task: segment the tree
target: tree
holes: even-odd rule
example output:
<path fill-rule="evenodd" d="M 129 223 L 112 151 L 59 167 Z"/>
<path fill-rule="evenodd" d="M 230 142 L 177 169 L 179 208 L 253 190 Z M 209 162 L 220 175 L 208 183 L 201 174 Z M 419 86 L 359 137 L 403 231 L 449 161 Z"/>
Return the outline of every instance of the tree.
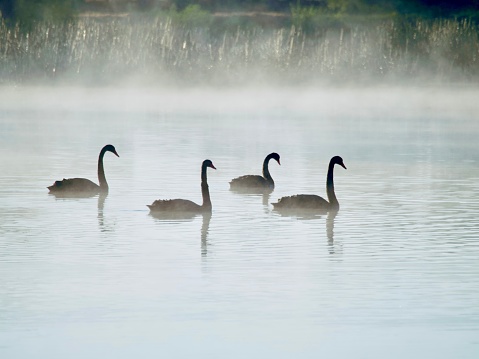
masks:
<path fill-rule="evenodd" d="M 14 4 L 15 0 L 1 0 L 0 3 L 0 11 L 3 18 L 10 19 L 14 17 Z"/>
<path fill-rule="evenodd" d="M 54 21 L 67 19 L 71 18 L 77 9 L 79 0 L 0 0 L 0 9 L 4 18 L 10 19 L 24 23 L 30 23 L 41 20 Z"/>

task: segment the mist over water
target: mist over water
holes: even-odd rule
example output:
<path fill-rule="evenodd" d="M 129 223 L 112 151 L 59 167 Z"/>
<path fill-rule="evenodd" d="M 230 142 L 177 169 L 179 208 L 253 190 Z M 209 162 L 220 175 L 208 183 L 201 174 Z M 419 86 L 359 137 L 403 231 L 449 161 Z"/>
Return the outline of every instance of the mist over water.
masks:
<path fill-rule="evenodd" d="M 138 23 L 131 19 L 104 20 L 84 19 L 73 26 L 40 28 L 29 36 L 4 28 L 0 74 L 5 85 L 0 88 L 0 333 L 0 358 L 127 358 L 157 354 L 171 358 L 199 357 L 402 358 L 476 358 L 479 352 L 478 261 L 479 166 L 478 136 L 479 90 L 472 79 L 456 81 L 453 74 L 472 75 L 476 60 L 462 68 L 435 45 L 425 52 L 442 52 L 425 65 L 409 51 L 395 54 L 387 28 L 330 32 L 319 38 L 295 30 L 248 29 L 214 37 L 200 29 L 184 29 L 159 19 Z M 335 188 L 341 207 L 339 213 L 317 216 L 284 216 L 273 211 L 271 203 L 284 196 L 302 193 L 326 196 L 325 184 L 328 160 L 340 154 L 348 169 L 335 168 Z M 218 169 L 207 172 L 213 207 L 212 215 L 162 219 L 150 215 L 147 206 L 157 199 L 182 198 L 201 203 L 200 164 L 208 157 Z M 45 188 L 61 178 L 84 177 L 97 182 L 97 158 L 101 147 L 113 143 L 121 158 L 107 153 L 103 162 L 110 189 L 107 197 L 55 198 Z M 260 174 L 263 158 L 272 151 L 281 154 L 281 165 L 269 165 L 276 187 L 272 195 L 243 194 L 230 191 L 228 181 L 244 174 Z M 461 27 L 445 22 L 440 32 L 428 27 L 422 35 L 447 48 L 445 38 L 458 31 L 471 37 L 471 23 Z M 404 75 L 409 81 L 394 81 Z"/>
<path fill-rule="evenodd" d="M 28 83 L 32 82 L 98 84 L 136 83 L 162 85 L 218 85 L 279 84 L 286 85 L 323 84 L 382 83 L 439 83 L 476 82 L 479 71 L 479 39 L 476 23 L 466 20 L 404 21 L 394 20 L 368 24 L 352 24 L 339 27 L 332 26 L 309 31 L 293 26 L 276 28 L 265 26 L 189 26 L 175 22 L 169 17 L 123 17 L 101 18 L 89 16 L 62 24 L 40 23 L 27 32 L 18 27 L 8 28 L 4 23 L 0 23 L 0 80 L 5 83 Z"/>

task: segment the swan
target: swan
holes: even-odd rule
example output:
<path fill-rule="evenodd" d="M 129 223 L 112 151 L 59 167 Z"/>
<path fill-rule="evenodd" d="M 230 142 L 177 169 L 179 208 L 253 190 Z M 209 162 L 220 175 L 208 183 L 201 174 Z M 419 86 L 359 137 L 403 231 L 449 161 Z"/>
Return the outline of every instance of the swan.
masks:
<path fill-rule="evenodd" d="M 230 184 L 230 189 L 235 190 L 253 189 L 254 190 L 273 190 L 275 186 L 273 179 L 270 174 L 268 166 L 271 158 L 277 161 L 280 166 L 280 155 L 273 152 L 266 156 L 263 163 L 263 176 L 255 175 L 246 175 L 235 178 L 229 182 Z"/>
<path fill-rule="evenodd" d="M 336 197 L 334 189 L 333 175 L 334 165 L 338 164 L 346 170 L 343 160 L 340 156 L 334 156 L 329 163 L 326 185 L 327 194 L 329 202 L 317 195 L 307 195 L 303 194 L 283 197 L 279 199 L 277 203 L 273 203 L 274 209 L 279 211 L 283 210 L 290 211 L 300 210 L 311 211 L 339 211 L 339 203 Z"/>
<path fill-rule="evenodd" d="M 161 212 L 168 213 L 174 212 L 179 213 L 211 213 L 212 209 L 212 206 L 210 198 L 209 189 L 207 182 L 207 167 L 217 169 L 209 159 L 203 161 L 201 169 L 201 185 L 203 201 L 203 205 L 199 205 L 191 201 L 182 199 L 164 200 L 155 200 L 151 205 L 147 205 L 152 213 L 157 213 Z"/>
<path fill-rule="evenodd" d="M 64 179 L 61 181 L 55 181 L 53 185 L 46 187 L 49 189 L 49 193 L 57 195 L 68 195 L 91 196 L 98 194 L 98 193 L 107 194 L 109 189 L 104 172 L 103 159 L 106 152 L 111 152 L 119 157 L 114 146 L 110 144 L 108 144 L 101 149 L 98 160 L 98 175 L 99 185 L 96 184 L 88 179 L 82 178 L 76 178 Z"/>

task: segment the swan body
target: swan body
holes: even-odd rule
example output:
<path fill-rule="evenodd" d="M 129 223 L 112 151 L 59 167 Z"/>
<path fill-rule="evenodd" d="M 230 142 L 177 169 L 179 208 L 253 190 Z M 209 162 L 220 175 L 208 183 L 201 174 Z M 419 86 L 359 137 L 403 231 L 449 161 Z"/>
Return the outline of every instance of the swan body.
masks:
<path fill-rule="evenodd" d="M 301 194 L 296 195 L 283 197 L 279 199 L 278 203 L 272 203 L 277 208 L 295 208 L 299 207 L 305 209 L 309 209 L 326 208 L 330 205 L 328 201 L 321 197 L 317 195 Z"/>
<path fill-rule="evenodd" d="M 183 199 L 175 199 L 163 200 L 155 200 L 151 205 L 147 205 L 152 212 L 162 211 L 181 212 L 203 212 L 203 207 L 197 204 L 192 201 Z"/>
<path fill-rule="evenodd" d="M 55 181 L 53 185 L 46 187 L 49 189 L 49 193 L 57 195 L 71 196 L 92 196 L 101 193 L 107 194 L 109 189 L 105 176 L 103 162 L 103 158 L 106 152 L 111 152 L 119 157 L 118 153 L 113 145 L 105 145 L 100 152 L 98 160 L 98 173 L 99 185 L 88 179 L 82 178 L 76 178 L 64 179 L 60 181 Z"/>
<path fill-rule="evenodd" d="M 181 199 L 159 200 L 154 201 L 151 205 L 147 205 L 152 213 L 211 213 L 212 208 L 207 181 L 207 176 L 206 172 L 208 167 L 216 169 L 212 162 L 209 159 L 202 162 L 201 173 L 201 185 L 203 201 L 202 205 L 199 205 L 189 200 Z"/>
<path fill-rule="evenodd" d="M 339 203 L 335 194 L 333 177 L 334 165 L 338 164 L 339 165 L 346 169 L 343 160 L 340 156 L 336 156 L 331 159 L 329 164 L 326 184 L 327 194 L 329 202 L 320 196 L 302 194 L 291 196 L 282 197 L 277 203 L 272 203 L 275 210 L 284 211 L 317 211 L 322 212 L 335 211 L 339 211 Z"/>
<path fill-rule="evenodd" d="M 247 189 L 260 190 L 273 190 L 275 185 L 269 171 L 269 167 L 268 167 L 270 159 L 273 159 L 277 161 L 280 166 L 280 158 L 279 154 L 275 153 L 271 153 L 264 159 L 263 166 L 263 176 L 255 175 L 247 175 L 241 176 L 230 181 L 230 189 L 235 190 L 243 190 Z"/>
<path fill-rule="evenodd" d="M 95 194 L 100 192 L 100 186 L 88 179 L 84 178 L 75 178 L 65 179 L 53 182 L 55 183 L 51 186 L 47 187 L 51 193 L 56 192 L 90 192 Z"/>

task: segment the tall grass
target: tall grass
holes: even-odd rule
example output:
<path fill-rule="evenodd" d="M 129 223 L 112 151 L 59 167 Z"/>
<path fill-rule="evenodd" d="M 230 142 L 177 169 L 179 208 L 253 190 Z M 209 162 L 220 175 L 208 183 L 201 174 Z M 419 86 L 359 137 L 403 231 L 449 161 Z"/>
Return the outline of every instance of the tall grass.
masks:
<path fill-rule="evenodd" d="M 254 81 L 281 84 L 299 84 L 320 82 L 393 81 L 430 81 L 435 82 L 458 81 L 477 81 L 479 77 L 479 32 L 476 24 L 467 20 L 435 20 L 431 21 L 395 19 L 369 25 L 345 25 L 319 28 L 313 31 L 304 31 L 302 27 L 293 25 L 281 28 L 247 27 L 223 28 L 219 30 L 211 25 L 190 25 L 161 16 L 152 18 L 119 17 L 107 18 L 84 17 L 60 24 L 39 23 L 26 33 L 18 27 L 10 28 L 0 22 L 0 83 L 71 82 L 106 84 L 132 80 L 168 84 L 246 84 Z"/>

